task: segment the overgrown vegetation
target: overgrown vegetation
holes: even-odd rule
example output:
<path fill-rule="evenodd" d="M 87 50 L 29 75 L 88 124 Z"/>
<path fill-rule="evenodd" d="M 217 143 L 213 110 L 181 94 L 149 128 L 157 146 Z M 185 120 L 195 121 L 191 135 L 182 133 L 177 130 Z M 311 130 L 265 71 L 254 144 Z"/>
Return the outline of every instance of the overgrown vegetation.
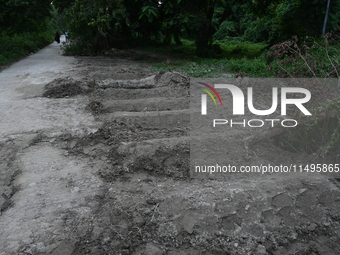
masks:
<path fill-rule="evenodd" d="M 275 74 L 267 72 L 267 65 L 264 56 L 264 49 L 269 45 L 265 43 L 256 43 L 246 42 L 235 39 L 228 41 L 221 41 L 217 44 L 214 44 L 216 50 L 212 53 L 214 57 L 210 58 L 201 58 L 196 55 L 194 42 L 189 40 L 182 40 L 182 45 L 172 46 L 146 47 L 139 47 L 142 49 L 170 56 L 176 60 L 171 61 L 170 59 L 164 62 L 153 65 L 156 70 L 176 71 L 188 74 L 193 77 L 204 77 L 229 76 L 233 73 L 238 73 L 243 72 L 251 76 L 268 77 Z"/>
<path fill-rule="evenodd" d="M 50 1 L 34 0 L 30 1 L 18 0 L 0 0 L 1 9 L 0 10 L 0 66 L 9 64 L 45 46 L 53 41 L 54 29 L 52 20 L 53 12 L 53 6 Z"/>
<path fill-rule="evenodd" d="M 327 36 L 320 38 L 311 38 L 301 41 L 296 37 L 281 43 L 276 44 L 267 49 L 268 44 L 232 41 L 232 44 L 226 43 L 220 44 L 222 51 L 216 58 L 212 59 L 200 58 L 196 57 L 192 49 L 184 45 L 175 48 L 167 47 L 162 47 L 161 51 L 153 49 L 154 51 L 163 53 L 182 59 L 178 61 L 171 61 L 165 62 L 155 65 L 156 69 L 180 71 L 195 77 L 209 77 L 220 76 L 226 74 L 231 74 L 244 73 L 244 75 L 255 77 L 315 77 L 330 78 L 339 77 L 340 67 L 340 41 L 337 32 L 325 34 Z"/>
<path fill-rule="evenodd" d="M 325 78 L 336 77 L 340 77 L 339 73 L 340 69 L 340 41 L 339 30 L 337 31 L 328 33 L 324 37 L 315 39 L 311 38 L 299 42 L 299 39 L 295 36 L 290 40 L 274 45 L 270 48 L 271 52 L 267 56 L 267 60 L 271 62 L 268 69 L 273 71 L 277 76 L 286 77 L 321 77 Z"/>
<path fill-rule="evenodd" d="M 46 31 L 48 32 L 44 32 L 28 33 L 29 32 L 19 34 L 15 34 L 11 36 L 6 34 L 3 32 L 0 36 L 0 66 L 4 66 L 9 64 L 42 48 L 47 45 L 53 41 L 53 33 Z"/>
<path fill-rule="evenodd" d="M 179 61 L 181 60 L 173 61 L 169 61 L 153 65 L 156 70 L 176 71 L 179 72 L 184 73 L 193 77 L 232 77 L 238 74 L 243 74 L 240 76 L 266 77 L 270 77 L 274 75 L 274 73 L 270 71 L 267 71 L 267 67 L 266 63 L 263 58 L 257 58 L 251 59 L 247 58 L 217 59 L 204 59 L 198 58 L 196 59 Z"/>
<path fill-rule="evenodd" d="M 243 41 L 272 43 L 287 39 L 294 35 L 302 37 L 307 36 L 320 36 L 324 22 L 327 0 L 276 0 L 272 1 L 264 0 L 247 1 L 225 0 L 221 1 L 213 0 L 173 0 L 165 1 L 143 0 L 123 0 L 113 1 L 103 0 L 99 1 L 79 0 L 68 1 L 62 0 L 54 0 L 53 2 L 60 14 L 64 16 L 75 43 L 81 46 L 86 54 L 97 54 L 112 47 L 119 48 L 160 43 L 164 45 L 174 44 L 180 45 L 183 38 L 194 41 L 195 53 L 198 57 L 213 57 L 221 49 L 216 46 L 219 42 L 237 37 Z M 327 19 L 327 30 L 337 29 L 339 19 L 337 15 L 340 9 L 340 1 L 332 2 Z M 79 51 L 74 44 L 70 44 L 70 48 Z M 237 52 L 241 49 L 233 49 Z"/>

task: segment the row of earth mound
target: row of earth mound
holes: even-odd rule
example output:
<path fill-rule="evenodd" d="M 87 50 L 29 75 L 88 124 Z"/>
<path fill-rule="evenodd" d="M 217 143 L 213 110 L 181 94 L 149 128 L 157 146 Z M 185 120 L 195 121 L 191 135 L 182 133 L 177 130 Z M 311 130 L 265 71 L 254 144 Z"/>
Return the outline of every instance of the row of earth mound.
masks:
<path fill-rule="evenodd" d="M 86 108 L 102 126 L 97 131 L 86 136 L 64 135 L 60 137 L 62 146 L 73 154 L 88 157 L 101 162 L 99 175 L 106 181 L 114 183 L 118 190 L 128 184 L 125 180 L 133 179 L 129 173 L 142 172 L 161 177 L 153 183 L 152 178 L 144 177 L 145 185 L 150 192 L 148 195 L 136 192 L 124 202 L 123 213 L 117 209 L 117 195 L 113 194 L 106 204 L 107 211 L 115 225 L 120 225 L 125 219 L 129 228 L 124 228 L 127 237 L 133 232 L 133 238 L 121 240 L 120 236 L 109 230 L 112 242 L 106 245 L 100 237 L 89 243 L 86 234 L 79 242 L 79 247 L 93 249 L 99 247 L 108 251 L 117 250 L 130 250 L 126 254 L 165 254 L 162 250 L 173 251 L 166 254 L 236 254 L 276 255 L 287 254 L 337 254 L 339 235 L 339 192 L 335 185 L 320 177 L 315 178 L 310 175 L 303 179 L 274 175 L 256 179 L 247 178 L 242 185 L 237 179 L 229 182 L 218 180 L 187 180 L 190 175 L 190 153 L 192 146 L 190 137 L 191 119 L 189 79 L 178 73 L 164 73 L 138 80 L 110 80 L 87 82 L 79 82 L 70 78 L 58 79 L 46 85 L 44 96 L 53 98 L 68 97 L 86 93 L 90 101 Z M 141 214 L 137 217 L 132 209 L 139 206 L 152 209 L 149 214 Z M 142 246 L 148 241 L 144 253 L 133 253 L 138 245 Z M 157 200 L 146 200 L 145 195 L 151 197 L 157 192 Z M 107 229 L 107 222 L 102 222 L 101 229 Z M 160 179 L 168 185 L 158 187 Z M 73 254 L 86 254 L 79 250 Z M 125 215 L 131 215 L 135 223 Z M 138 225 L 139 232 L 135 230 L 137 221 Z M 100 252 L 87 254 L 104 254 Z M 171 177 L 177 181 L 172 182 Z M 156 216 L 158 221 L 153 221 Z"/>
<path fill-rule="evenodd" d="M 189 89 L 190 79 L 178 73 L 169 73 L 161 72 L 157 75 L 138 80 L 112 80 L 108 79 L 100 82 L 80 82 L 69 77 L 56 79 L 45 86 L 44 97 L 55 98 L 71 97 L 81 94 L 87 94 L 91 102 L 87 105 L 86 110 L 90 111 L 102 125 L 96 132 L 84 137 L 77 137 L 65 135 L 61 138 L 67 142 L 67 149 L 72 153 L 101 158 L 105 155 L 108 166 L 103 168 L 101 175 L 106 180 L 111 180 L 121 176 L 126 172 L 146 170 L 150 173 L 182 178 L 189 177 L 190 138 L 190 108 Z"/>

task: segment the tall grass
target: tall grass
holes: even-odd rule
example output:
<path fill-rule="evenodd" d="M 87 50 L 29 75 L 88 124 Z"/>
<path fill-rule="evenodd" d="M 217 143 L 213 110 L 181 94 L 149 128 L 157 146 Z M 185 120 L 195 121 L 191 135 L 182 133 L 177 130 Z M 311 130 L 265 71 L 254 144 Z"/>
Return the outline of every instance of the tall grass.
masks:
<path fill-rule="evenodd" d="M 28 32 L 20 34 L 8 35 L 6 33 L 2 32 L 0 36 L 0 66 L 7 65 L 20 59 L 21 58 L 26 56 L 33 52 L 37 51 L 47 45 L 53 41 L 53 32 L 28 33 Z"/>
<path fill-rule="evenodd" d="M 154 67 L 157 70 L 162 69 L 168 71 L 176 71 L 184 73 L 194 77 L 206 77 L 229 76 L 242 72 L 247 74 L 245 75 L 254 76 L 269 77 L 273 75 L 273 73 L 268 71 L 264 53 L 264 48 L 268 46 L 266 43 L 256 43 L 244 42 L 236 40 L 222 41 L 217 41 L 212 48 L 214 58 L 200 58 L 195 55 L 195 46 L 193 41 L 186 40 L 182 40 L 183 44 L 180 46 L 172 46 L 148 48 L 148 50 L 159 53 L 166 54 L 178 60 L 169 61 L 161 63 L 155 64 Z"/>

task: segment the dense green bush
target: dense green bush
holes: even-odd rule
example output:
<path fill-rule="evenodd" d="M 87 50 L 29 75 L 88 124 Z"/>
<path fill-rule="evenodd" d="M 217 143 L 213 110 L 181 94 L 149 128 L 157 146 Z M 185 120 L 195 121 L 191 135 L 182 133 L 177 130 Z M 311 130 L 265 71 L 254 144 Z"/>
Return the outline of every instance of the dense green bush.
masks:
<path fill-rule="evenodd" d="M 223 22 L 219 28 L 219 30 L 214 34 L 213 39 L 216 40 L 222 40 L 227 39 L 231 37 L 239 36 L 239 34 L 237 32 L 237 26 L 236 22 L 227 20 Z"/>
<path fill-rule="evenodd" d="M 225 53 L 225 56 L 229 58 L 245 58 L 243 57 L 252 58 L 259 57 L 262 53 L 264 49 L 268 46 L 268 44 L 262 43 L 253 43 L 245 41 L 241 42 L 234 39 L 235 40 L 229 40 L 219 41 L 220 45 L 222 49 Z"/>
<path fill-rule="evenodd" d="M 267 66 L 265 61 L 263 57 L 260 57 L 251 59 L 244 57 L 246 58 L 237 59 L 233 59 L 229 60 L 227 66 L 229 71 L 233 72 L 234 73 L 244 73 L 247 75 L 257 77 L 269 77 L 274 75 L 274 73 L 270 71 L 267 70 Z"/>
<path fill-rule="evenodd" d="M 245 23 L 243 24 L 244 28 L 244 33 L 241 37 L 246 41 L 254 42 L 255 43 L 267 41 L 265 42 L 271 42 L 277 38 L 279 37 L 279 26 L 277 20 L 274 19 L 269 17 L 262 17 L 264 18 L 251 19 L 245 20 Z"/>
<path fill-rule="evenodd" d="M 0 66 L 10 64 L 10 63 L 18 60 L 23 57 L 27 56 L 27 55 L 40 49 L 47 45 L 53 41 L 53 32 L 28 33 L 16 34 L 10 36 L 2 32 L 0 38 Z"/>

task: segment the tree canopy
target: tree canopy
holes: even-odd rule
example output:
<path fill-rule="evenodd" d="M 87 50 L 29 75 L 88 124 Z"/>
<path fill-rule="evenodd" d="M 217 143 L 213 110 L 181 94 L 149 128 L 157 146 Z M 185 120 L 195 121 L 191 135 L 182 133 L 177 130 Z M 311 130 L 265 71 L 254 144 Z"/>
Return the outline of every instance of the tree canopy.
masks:
<path fill-rule="evenodd" d="M 23 0 L 0 0 L 0 29 L 10 34 L 21 33 L 25 32 L 40 31 L 46 29 L 49 21 L 52 16 L 52 8 L 51 1 L 45 0 L 33 0 L 29 1 Z"/>
<path fill-rule="evenodd" d="M 97 51 L 110 47 L 123 47 L 137 41 L 148 43 L 181 43 L 180 38 L 187 38 L 195 41 L 198 55 L 204 56 L 213 46 L 214 40 L 219 40 L 229 37 L 237 36 L 249 41 L 258 42 L 264 41 L 271 42 L 287 39 L 294 35 L 301 36 L 320 36 L 322 29 L 328 0 L 256 0 L 250 1 L 240 0 L 100 0 L 35 0 L 0 0 L 1 7 L 0 14 L 0 29 L 9 34 L 45 29 L 53 11 L 57 9 L 58 25 L 62 30 L 68 30 L 76 43 L 82 47 Z M 339 28 L 340 0 L 334 0 L 330 2 L 329 14 L 326 31 L 334 30 Z"/>

